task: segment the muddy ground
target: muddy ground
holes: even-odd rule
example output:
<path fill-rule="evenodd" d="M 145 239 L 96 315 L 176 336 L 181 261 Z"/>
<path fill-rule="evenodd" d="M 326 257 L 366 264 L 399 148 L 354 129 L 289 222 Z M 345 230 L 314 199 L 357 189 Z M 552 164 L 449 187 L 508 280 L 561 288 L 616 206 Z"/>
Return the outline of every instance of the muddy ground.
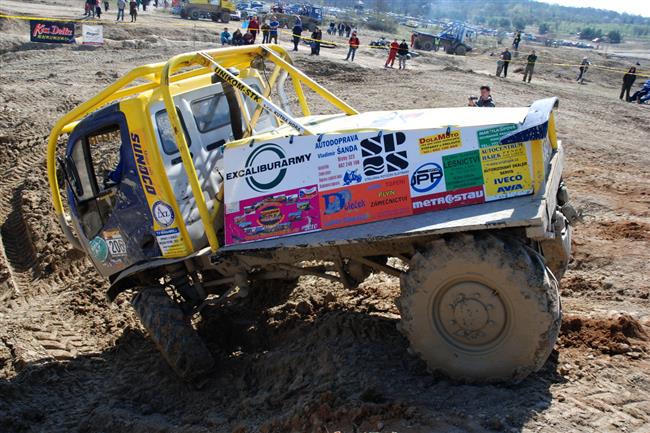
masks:
<path fill-rule="evenodd" d="M 398 109 L 463 105 L 482 83 L 490 84 L 498 105 L 526 105 L 539 98 L 554 95 L 560 98 L 558 128 L 568 154 L 565 178 L 576 206 L 582 209 L 586 219 L 574 232 L 574 257 L 561 286 L 565 316 L 558 345 L 542 370 L 516 385 L 473 386 L 454 383 L 441 376 L 427 372 L 422 362 L 406 354 L 407 342 L 396 330 L 398 279 L 374 273 L 358 290 L 347 290 L 334 283 L 303 277 L 298 285 L 259 294 L 226 309 L 207 311 L 199 327 L 219 365 L 199 390 L 176 379 L 136 321 L 124 294 L 112 305 L 103 299 L 107 284 L 84 257 L 72 251 L 60 232 L 51 210 L 45 170 L 45 138 L 56 119 L 136 65 L 165 60 L 177 53 L 214 46 L 221 24 L 186 22 L 162 13 L 141 14 L 137 25 L 113 23 L 106 19 L 104 48 L 29 44 L 27 23 L 0 19 L 0 226 L 0 431 L 221 432 L 363 432 L 486 432 L 650 432 L 650 299 L 650 152 L 648 148 L 650 110 L 617 100 L 621 74 L 591 69 L 586 85 L 575 84 L 575 69 L 539 64 L 532 84 L 523 83 L 513 67 L 507 80 L 493 77 L 494 60 L 484 48 L 465 58 L 429 53 L 411 61 L 407 71 L 382 69 L 384 52 L 361 50 L 354 65 L 343 61 L 345 49 L 323 49 L 321 58 L 309 58 L 306 48 L 294 56 L 296 64 L 359 110 Z M 39 3 L 2 0 L 1 11 L 54 16 L 78 16 L 75 1 L 59 0 Z M 586 51 L 537 47 L 542 63 L 576 63 Z M 587 52 L 593 62 L 621 69 L 632 60 Z M 361 32 L 362 43 L 378 35 Z"/>

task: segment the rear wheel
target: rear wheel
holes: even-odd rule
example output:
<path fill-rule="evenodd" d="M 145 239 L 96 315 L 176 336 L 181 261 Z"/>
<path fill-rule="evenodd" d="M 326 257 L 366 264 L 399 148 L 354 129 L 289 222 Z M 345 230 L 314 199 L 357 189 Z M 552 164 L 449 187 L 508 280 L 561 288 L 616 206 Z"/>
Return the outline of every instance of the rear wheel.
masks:
<path fill-rule="evenodd" d="M 428 41 L 427 41 L 423 43 L 422 44 L 422 49 L 428 51 L 430 51 L 433 47 L 433 46 L 432 42 Z"/>
<path fill-rule="evenodd" d="M 222 22 L 223 23 L 229 23 L 230 19 L 230 12 L 226 11 L 224 11 L 220 14 L 220 18 Z"/>
<path fill-rule="evenodd" d="M 455 53 L 456 55 L 460 55 L 462 56 L 466 55 L 466 48 L 463 46 L 462 45 L 458 45 L 455 49 Z"/>
<path fill-rule="evenodd" d="M 212 356 L 203 341 L 192 326 L 190 318 L 184 314 L 179 304 L 169 297 L 162 287 L 144 288 L 134 296 L 131 302 L 134 309 L 142 324 L 158 349 L 167 362 L 180 377 L 188 381 L 194 381 L 210 372 L 214 364 Z"/>
<path fill-rule="evenodd" d="M 188 12 L 189 17 L 193 20 L 198 20 L 200 17 L 200 11 L 196 9 L 192 9 L 192 10 Z"/>
<path fill-rule="evenodd" d="M 409 271 L 402 276 L 402 291 L 398 304 L 402 317 L 400 329 L 409 340 L 412 350 L 418 354 L 432 370 L 439 370 L 455 379 L 472 382 L 518 381 L 541 368 L 551 352 L 558 335 L 561 319 L 560 306 L 556 280 L 547 270 L 542 257 L 516 240 L 508 240 L 486 234 L 467 234 L 434 241 L 425 251 L 414 256 Z"/>

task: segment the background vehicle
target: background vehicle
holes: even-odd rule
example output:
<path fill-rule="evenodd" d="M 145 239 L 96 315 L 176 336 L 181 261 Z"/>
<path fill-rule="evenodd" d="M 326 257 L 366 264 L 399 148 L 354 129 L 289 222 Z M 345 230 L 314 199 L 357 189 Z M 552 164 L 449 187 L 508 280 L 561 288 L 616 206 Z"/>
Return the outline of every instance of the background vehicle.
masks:
<path fill-rule="evenodd" d="M 299 15 L 303 24 L 303 28 L 309 31 L 313 31 L 314 27 L 322 25 L 323 11 L 321 7 L 320 7 L 309 4 L 295 4 L 297 5 L 281 6 L 276 5 L 271 7 L 270 15 L 275 15 L 282 27 L 286 25 L 290 28 L 294 25 L 295 19 L 295 15 Z"/>
<path fill-rule="evenodd" d="M 467 27 L 461 22 L 455 22 L 447 25 L 442 31 L 435 35 L 423 32 L 415 32 L 417 38 L 414 46 L 416 49 L 429 50 L 436 50 L 440 49 L 449 54 L 464 55 L 473 48 L 467 42 L 472 38 L 476 36 L 475 30 Z"/>
<path fill-rule="evenodd" d="M 237 12 L 237 10 L 233 2 L 229 0 L 185 0 L 182 5 L 180 14 L 182 18 L 197 20 L 201 18 L 210 19 L 214 21 L 219 21 L 226 23 L 230 21 L 231 15 Z"/>
<path fill-rule="evenodd" d="M 170 365 L 184 378 L 194 380 L 210 371 L 213 358 L 192 327 L 190 318 L 206 304 L 225 306 L 236 297 L 256 296 L 272 283 L 289 284 L 302 275 L 315 275 L 353 288 L 374 271 L 400 276 L 402 289 L 398 304 L 402 316 L 401 328 L 415 352 L 431 367 L 455 378 L 472 381 L 520 380 L 543 365 L 558 335 L 561 315 L 557 286 L 570 258 L 571 223 L 577 219 L 562 183 L 563 149 L 555 134 L 555 98 L 538 101 L 530 107 L 483 110 L 470 107 L 360 113 L 295 69 L 283 48 L 273 45 L 236 47 L 179 55 L 164 63 L 139 67 L 60 119 L 54 127 L 48 143 L 48 174 L 54 207 L 64 233 L 73 245 L 87 253 L 99 272 L 111 280 L 110 300 L 127 290 L 136 292 L 131 302 L 146 329 Z M 312 115 L 302 86 L 310 88 L 339 110 L 338 114 Z M 67 203 L 64 207 L 57 174 L 57 141 L 62 134 L 69 134 L 64 158 L 58 162 L 65 179 Z M 303 116 L 293 117 L 284 85 L 289 75 Z"/>

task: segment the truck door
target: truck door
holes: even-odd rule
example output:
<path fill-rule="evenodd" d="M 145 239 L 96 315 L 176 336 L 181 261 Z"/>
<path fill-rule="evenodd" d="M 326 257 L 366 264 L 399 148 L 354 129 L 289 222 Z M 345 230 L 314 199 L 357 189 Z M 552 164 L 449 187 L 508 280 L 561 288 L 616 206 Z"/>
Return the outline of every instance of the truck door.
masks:
<path fill-rule="evenodd" d="M 64 169 L 68 187 L 68 200 L 75 225 L 83 236 L 81 240 L 100 272 L 109 276 L 136 262 L 161 255 L 152 231 L 152 218 L 136 170 L 125 118 L 114 106 L 100 111 L 82 121 L 71 134 L 64 163 Z"/>

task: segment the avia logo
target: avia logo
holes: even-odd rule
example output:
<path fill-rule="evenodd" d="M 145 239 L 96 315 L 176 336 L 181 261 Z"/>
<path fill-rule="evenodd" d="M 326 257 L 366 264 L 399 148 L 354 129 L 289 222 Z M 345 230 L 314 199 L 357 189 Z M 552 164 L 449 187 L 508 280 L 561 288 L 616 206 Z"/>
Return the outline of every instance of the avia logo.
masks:
<path fill-rule="evenodd" d="M 250 188 L 258 192 L 265 192 L 277 187 L 282 182 L 286 175 L 288 167 L 310 161 L 311 153 L 287 158 L 286 154 L 280 146 L 272 143 L 268 143 L 262 145 L 257 148 L 248 156 L 243 169 L 226 173 L 226 179 L 230 180 L 243 177 Z"/>
<path fill-rule="evenodd" d="M 407 154 L 406 150 L 397 150 L 398 146 L 402 146 L 406 140 L 405 134 L 401 132 L 382 134 L 361 141 L 364 174 L 367 176 L 372 176 L 401 171 L 408 168 Z"/>
<path fill-rule="evenodd" d="M 415 170 L 411 177 L 411 188 L 418 193 L 424 193 L 432 190 L 439 184 L 443 177 L 443 169 L 436 163 L 431 162 L 424 164 Z"/>
<path fill-rule="evenodd" d="M 343 210 L 350 211 L 365 207 L 365 200 L 357 200 L 353 201 L 351 192 L 346 189 L 334 193 L 322 194 L 325 209 L 323 214 L 328 215 L 337 213 Z"/>
<path fill-rule="evenodd" d="M 497 193 L 503 193 L 515 191 L 519 190 L 523 190 L 523 185 L 518 183 L 517 184 L 500 186 L 497 190 Z"/>
<path fill-rule="evenodd" d="M 494 184 L 502 184 L 514 182 L 523 180 L 523 176 L 519 174 L 520 175 L 508 176 L 494 179 Z"/>

